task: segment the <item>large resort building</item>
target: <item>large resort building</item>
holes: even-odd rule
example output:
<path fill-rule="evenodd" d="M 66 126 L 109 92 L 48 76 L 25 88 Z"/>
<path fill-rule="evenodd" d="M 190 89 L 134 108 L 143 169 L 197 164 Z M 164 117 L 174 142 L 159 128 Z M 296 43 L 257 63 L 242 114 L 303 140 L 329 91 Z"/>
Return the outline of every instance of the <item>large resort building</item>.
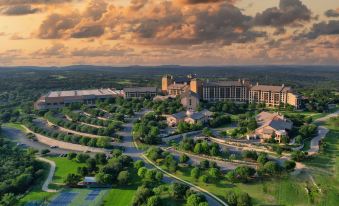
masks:
<path fill-rule="evenodd" d="M 66 91 L 56 91 L 50 92 L 46 95 L 42 96 L 35 104 L 35 108 L 39 110 L 59 108 L 74 103 L 95 104 L 96 101 L 120 96 L 126 98 L 137 98 L 150 97 L 158 100 L 170 98 L 180 97 L 181 102 L 186 109 L 191 110 L 196 110 L 200 100 L 209 102 L 224 101 L 232 101 L 238 103 L 264 103 L 268 107 L 274 107 L 290 105 L 296 108 L 301 108 L 301 97 L 290 88 L 284 85 L 279 86 L 263 85 L 257 84 L 253 86 L 248 80 L 228 81 L 203 81 L 194 77 L 193 74 L 183 78 L 175 78 L 169 74 L 162 77 L 162 85 L 161 92 L 155 87 L 144 87 L 124 88 L 123 90 L 107 89 L 82 90 Z M 166 96 L 156 96 L 160 93 Z"/>
<path fill-rule="evenodd" d="M 112 98 L 124 95 L 122 90 L 118 90 L 107 88 L 109 89 L 101 89 L 83 90 L 61 91 L 52 91 L 47 94 L 42 96 L 38 100 L 34 105 L 35 109 L 39 110 L 52 109 L 56 109 L 71 105 L 73 103 L 81 103 L 89 105 L 94 105 L 97 100 L 103 100 Z"/>
<path fill-rule="evenodd" d="M 239 103 L 265 103 L 267 107 L 273 107 L 284 106 L 288 104 L 293 106 L 296 108 L 300 108 L 301 104 L 301 99 L 299 95 L 294 92 L 291 88 L 284 85 L 280 86 L 262 85 L 257 84 L 253 86 L 249 81 L 245 79 L 236 81 L 202 81 L 191 76 L 184 78 L 175 79 L 170 75 L 165 75 L 162 79 L 162 91 L 164 95 L 177 96 L 181 96 L 189 91 L 190 91 L 196 95 L 202 100 L 210 102 L 223 101 L 231 101 Z M 187 98 L 186 94 L 185 98 Z"/>

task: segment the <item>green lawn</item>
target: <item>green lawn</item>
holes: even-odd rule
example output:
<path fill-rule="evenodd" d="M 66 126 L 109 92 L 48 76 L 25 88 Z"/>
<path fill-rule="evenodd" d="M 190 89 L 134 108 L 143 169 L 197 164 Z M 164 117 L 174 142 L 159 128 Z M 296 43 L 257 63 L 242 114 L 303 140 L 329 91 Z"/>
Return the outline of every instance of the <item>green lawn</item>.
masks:
<path fill-rule="evenodd" d="M 3 126 L 15 129 L 17 129 L 24 132 L 26 131 L 22 126 L 21 124 L 17 123 L 7 123 L 3 124 Z"/>
<path fill-rule="evenodd" d="M 321 148 L 319 155 L 309 161 L 305 162 L 310 168 L 315 181 L 322 190 L 323 192 L 318 205 L 334 206 L 338 205 L 339 199 L 339 131 L 338 122 L 336 125 L 333 120 L 328 120 L 325 124 L 330 130 L 325 139 L 324 138 L 325 147 Z"/>
<path fill-rule="evenodd" d="M 104 199 L 104 205 L 107 206 L 124 206 L 131 205 L 132 200 L 133 196 L 136 191 L 136 187 L 128 187 L 124 188 L 116 188 L 110 189 Z"/>
<path fill-rule="evenodd" d="M 48 159 L 54 161 L 56 164 L 56 170 L 53 179 L 53 183 L 63 183 L 68 174 L 73 173 L 77 173 L 77 168 L 81 166 L 85 166 L 85 164 L 83 163 L 79 163 L 74 160 L 69 160 L 65 157 L 48 157 Z"/>

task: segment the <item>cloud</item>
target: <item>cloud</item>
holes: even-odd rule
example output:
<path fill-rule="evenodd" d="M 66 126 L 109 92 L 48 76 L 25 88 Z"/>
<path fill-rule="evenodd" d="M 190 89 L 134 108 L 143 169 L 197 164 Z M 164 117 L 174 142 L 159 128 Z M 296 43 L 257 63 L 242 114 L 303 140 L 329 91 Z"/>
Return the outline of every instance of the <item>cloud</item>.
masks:
<path fill-rule="evenodd" d="M 261 13 L 256 14 L 254 18 L 254 24 L 258 26 L 266 26 L 281 27 L 289 25 L 294 25 L 300 22 L 309 21 L 312 19 L 312 14 L 311 10 L 306 7 L 300 0 L 280 0 L 280 2 L 279 7 L 275 7 L 266 9 L 266 10 Z"/>
<path fill-rule="evenodd" d="M 117 7 L 107 4 L 102 0 L 102 4 L 90 3 L 84 13 L 74 12 L 67 14 L 53 14 L 47 17 L 41 25 L 37 37 L 46 39 L 69 38 L 87 38 L 98 37 L 110 39 L 117 39 L 133 44 L 183 45 L 194 44 L 199 44 L 205 42 L 218 42 L 222 44 L 242 43 L 255 40 L 256 38 L 265 36 L 265 33 L 252 30 L 252 17 L 243 14 L 241 10 L 233 5 L 227 3 L 211 4 L 205 4 L 194 7 L 189 7 L 185 8 L 168 1 L 159 2 L 150 0 L 137 0 L 125 7 Z M 140 2 L 145 2 L 142 8 Z"/>
<path fill-rule="evenodd" d="M 104 34 L 104 28 L 100 25 L 87 25 L 83 26 L 79 26 L 81 27 L 75 29 L 71 35 L 72 38 L 85 38 L 94 37 L 98 37 Z"/>
<path fill-rule="evenodd" d="M 39 4 L 56 4 L 72 2 L 72 0 L 0 0 L 0 6 L 17 5 L 25 5 L 30 4 L 28 5 Z"/>
<path fill-rule="evenodd" d="M 339 17 L 339 8 L 335 10 L 331 9 L 326 11 L 325 14 L 327 17 Z"/>
<path fill-rule="evenodd" d="M 31 5 L 12 5 L 14 6 L 4 7 L 0 9 L 0 14 L 4 15 L 13 16 L 24 15 L 33 14 L 41 11 L 40 10 L 39 8 L 32 8 Z"/>
<path fill-rule="evenodd" d="M 298 37 L 305 37 L 311 39 L 315 39 L 323 35 L 338 35 L 339 33 L 339 20 L 331 20 L 328 22 L 322 22 L 314 24 L 309 32 L 305 33 L 304 33 Z"/>
<path fill-rule="evenodd" d="M 67 48 L 63 45 L 65 44 L 59 43 L 55 43 L 49 47 L 42 49 L 40 49 L 32 53 L 33 56 L 43 56 L 47 57 L 56 56 L 63 56 L 67 55 Z"/>
<path fill-rule="evenodd" d="M 65 38 L 65 35 L 80 22 L 81 18 L 79 14 L 76 12 L 71 12 L 73 13 L 63 15 L 61 14 L 52 14 L 47 17 L 42 23 L 40 26 L 37 36 L 40 38 L 45 39 L 52 39 Z"/>
<path fill-rule="evenodd" d="M 196 4 L 203 4 L 212 3 L 225 2 L 226 0 L 177 0 L 178 3 L 187 5 Z M 234 0 L 228 0 L 226 1 L 228 2 L 232 2 L 233 4 Z"/>
<path fill-rule="evenodd" d="M 104 57 L 117 56 L 124 56 L 130 54 L 134 51 L 134 49 L 123 46 L 119 44 L 112 46 L 105 45 L 98 47 L 89 47 L 77 49 L 74 49 L 71 53 L 72 56 L 83 57 L 96 57 L 100 56 Z"/>

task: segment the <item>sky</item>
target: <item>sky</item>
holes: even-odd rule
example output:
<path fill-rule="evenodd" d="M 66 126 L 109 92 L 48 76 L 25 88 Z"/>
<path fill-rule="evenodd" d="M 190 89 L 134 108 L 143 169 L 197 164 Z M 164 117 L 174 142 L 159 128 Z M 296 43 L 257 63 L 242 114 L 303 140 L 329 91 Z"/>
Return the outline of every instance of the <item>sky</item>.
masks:
<path fill-rule="evenodd" d="M 120 66 L 135 65 L 190 65 L 194 66 L 215 65 L 269 65 L 273 64 L 286 65 L 292 64 L 313 65 L 339 65 L 339 0 L 0 0 L 0 66 L 59 66 L 84 64 Z"/>

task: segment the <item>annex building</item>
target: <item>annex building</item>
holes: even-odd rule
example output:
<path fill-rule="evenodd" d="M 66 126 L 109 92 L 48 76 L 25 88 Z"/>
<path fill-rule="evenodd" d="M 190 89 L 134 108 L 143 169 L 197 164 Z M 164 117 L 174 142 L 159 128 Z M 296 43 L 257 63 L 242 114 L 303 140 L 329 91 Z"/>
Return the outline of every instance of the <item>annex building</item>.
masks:
<path fill-rule="evenodd" d="M 89 105 L 95 105 L 97 100 L 103 100 L 120 96 L 124 96 L 123 90 L 119 90 L 113 89 L 107 88 L 109 89 L 101 89 L 81 90 L 59 91 L 52 91 L 42 96 L 35 102 L 34 107 L 35 109 L 39 110 L 52 109 L 56 109 L 71 105 L 73 103 L 81 103 Z"/>

